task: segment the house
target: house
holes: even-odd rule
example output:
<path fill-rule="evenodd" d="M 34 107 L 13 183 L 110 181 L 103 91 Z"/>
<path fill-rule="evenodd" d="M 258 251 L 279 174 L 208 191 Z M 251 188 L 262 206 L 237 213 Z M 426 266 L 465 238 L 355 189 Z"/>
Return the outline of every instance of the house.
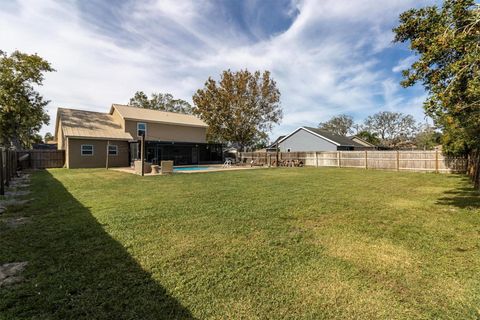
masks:
<path fill-rule="evenodd" d="M 163 160 L 173 160 L 175 165 L 218 163 L 222 162 L 222 146 L 218 144 L 209 144 L 206 140 L 206 131 L 208 126 L 196 116 L 169 112 L 138 108 L 124 105 L 113 104 L 108 113 L 95 112 L 82 110 L 58 108 L 55 133 L 55 138 L 59 149 L 65 150 L 67 168 L 84 168 L 105 167 L 108 159 L 108 167 L 122 167 L 131 165 L 132 161 L 140 158 L 140 135 L 145 134 L 145 161 L 156 164 Z"/>
<path fill-rule="evenodd" d="M 365 150 L 364 146 L 344 136 L 338 135 L 328 131 L 316 128 L 308 127 L 299 127 L 299 128 L 277 141 L 275 146 L 278 146 L 280 152 L 297 152 L 316 151 L 359 150 L 357 149 Z"/>
<path fill-rule="evenodd" d="M 360 150 L 358 149 L 365 150 L 374 150 L 379 148 L 375 145 L 357 136 L 350 136 L 348 138 L 360 145 L 361 145 L 365 148 L 361 149 L 360 147 L 356 148 L 354 149 L 356 150 Z"/>

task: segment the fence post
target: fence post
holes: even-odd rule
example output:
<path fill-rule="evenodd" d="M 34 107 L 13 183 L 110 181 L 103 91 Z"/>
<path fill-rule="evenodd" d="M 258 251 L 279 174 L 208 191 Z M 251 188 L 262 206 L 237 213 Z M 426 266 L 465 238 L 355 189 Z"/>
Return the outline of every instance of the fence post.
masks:
<path fill-rule="evenodd" d="M 318 153 L 319 152 L 315 151 L 315 160 L 316 166 L 318 169 Z"/>
<path fill-rule="evenodd" d="M 5 194 L 4 181 L 4 174 L 3 157 L 3 150 L 4 149 L 0 148 L 0 195 L 4 195 Z"/>
<path fill-rule="evenodd" d="M 9 151 L 7 148 L 5 151 L 5 186 L 9 187 L 10 178 L 9 165 L 10 167 Z"/>
<path fill-rule="evenodd" d="M 337 166 L 340 167 L 341 167 L 341 151 L 337 151 Z"/>
<path fill-rule="evenodd" d="M 439 159 L 438 154 L 438 150 L 435 150 L 435 172 L 438 173 L 439 173 L 439 162 L 438 164 Z"/>
<path fill-rule="evenodd" d="M 399 152 L 397 149 L 396 154 L 396 168 L 398 172 L 400 169 L 400 161 L 399 156 Z"/>
<path fill-rule="evenodd" d="M 15 170 L 14 172 L 15 176 L 17 176 L 18 166 L 18 153 L 16 150 L 14 153 L 14 166 Z"/>
<path fill-rule="evenodd" d="M 367 156 L 368 151 L 366 149 L 365 152 L 365 169 L 368 169 L 368 154 Z"/>

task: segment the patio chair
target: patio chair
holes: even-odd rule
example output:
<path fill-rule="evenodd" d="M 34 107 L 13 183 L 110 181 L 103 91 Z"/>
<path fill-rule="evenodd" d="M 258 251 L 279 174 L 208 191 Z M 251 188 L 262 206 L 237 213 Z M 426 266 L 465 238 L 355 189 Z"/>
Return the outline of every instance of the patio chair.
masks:
<path fill-rule="evenodd" d="M 232 160 L 230 158 L 226 158 L 226 159 L 223 165 L 224 168 L 231 167 L 232 165 Z"/>

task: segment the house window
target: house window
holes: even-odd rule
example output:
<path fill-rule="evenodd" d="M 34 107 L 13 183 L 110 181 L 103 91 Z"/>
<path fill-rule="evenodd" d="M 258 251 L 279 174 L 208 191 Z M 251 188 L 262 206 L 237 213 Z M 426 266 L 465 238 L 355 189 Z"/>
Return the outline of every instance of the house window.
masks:
<path fill-rule="evenodd" d="M 118 146 L 116 145 L 109 145 L 108 148 L 108 152 L 109 156 L 114 156 L 118 155 Z"/>
<path fill-rule="evenodd" d="M 288 147 L 287 152 L 291 152 L 291 149 L 289 148 Z"/>
<path fill-rule="evenodd" d="M 84 156 L 93 156 L 94 152 L 94 148 L 93 145 L 81 145 L 81 155 Z"/>
<path fill-rule="evenodd" d="M 146 123 L 137 123 L 137 136 L 141 137 L 139 136 L 145 135 L 146 137 L 146 133 L 147 127 Z"/>

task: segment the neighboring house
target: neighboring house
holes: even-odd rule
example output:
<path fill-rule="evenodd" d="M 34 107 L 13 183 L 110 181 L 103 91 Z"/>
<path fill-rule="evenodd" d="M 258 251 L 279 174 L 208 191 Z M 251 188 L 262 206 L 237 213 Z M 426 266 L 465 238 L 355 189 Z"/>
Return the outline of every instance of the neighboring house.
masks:
<path fill-rule="evenodd" d="M 277 151 L 278 143 L 281 140 L 286 136 L 282 135 L 280 136 L 272 143 L 268 146 L 266 147 L 266 151 Z"/>
<path fill-rule="evenodd" d="M 348 138 L 360 145 L 364 146 L 363 150 L 374 150 L 378 148 L 377 146 L 357 136 L 350 136 Z M 361 148 L 359 147 L 357 148 L 354 149 L 357 150 Z"/>
<path fill-rule="evenodd" d="M 222 146 L 217 144 L 207 144 L 206 139 L 206 131 L 208 126 L 201 120 L 195 116 L 133 107 L 123 105 L 113 104 L 108 113 L 104 113 L 81 110 L 58 108 L 55 135 L 59 149 L 66 150 L 66 168 L 106 167 L 108 154 L 108 166 L 116 167 L 129 166 L 133 160 L 140 158 L 140 146 L 139 142 L 142 134 L 145 134 L 145 158 L 147 162 L 158 163 L 162 160 L 173 160 L 175 165 L 183 165 L 207 163 L 218 163 L 222 161 Z"/>
<path fill-rule="evenodd" d="M 326 151 L 349 150 L 362 149 L 364 146 L 344 136 L 338 135 L 328 131 L 310 127 L 300 127 L 288 135 L 280 139 L 275 143 L 277 144 L 280 152 L 293 152 L 316 151 Z"/>

